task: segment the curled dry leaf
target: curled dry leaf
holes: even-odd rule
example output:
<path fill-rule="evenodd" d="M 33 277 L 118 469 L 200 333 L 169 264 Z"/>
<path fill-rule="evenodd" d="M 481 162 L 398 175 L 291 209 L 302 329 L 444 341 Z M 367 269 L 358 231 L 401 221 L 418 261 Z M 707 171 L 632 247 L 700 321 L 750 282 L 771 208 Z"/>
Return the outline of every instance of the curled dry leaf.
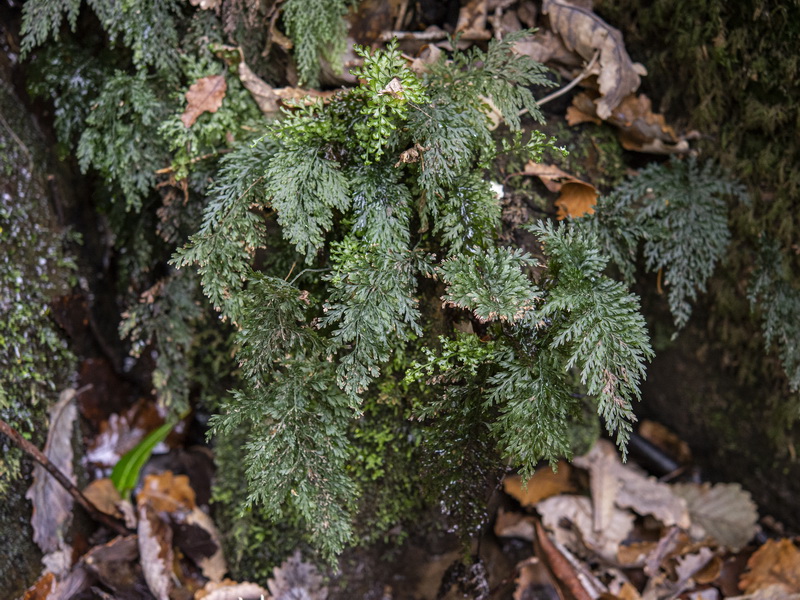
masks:
<path fill-rule="evenodd" d="M 557 218 L 561 220 L 567 217 L 578 218 L 587 214 L 592 214 L 599 194 L 594 186 L 562 170 L 556 166 L 529 161 L 525 166 L 523 174 L 538 177 L 549 191 L 561 193 L 555 202 L 558 212 Z"/>
<path fill-rule="evenodd" d="M 228 569 L 223 553 L 220 534 L 211 518 L 197 506 L 188 515 L 177 517 L 177 530 L 175 534 L 175 543 L 185 555 L 199 566 L 204 577 L 217 582 L 221 581 Z"/>
<path fill-rule="evenodd" d="M 604 120 L 617 127 L 619 140 L 626 150 L 655 154 L 666 154 L 685 153 L 690 149 L 688 140 L 697 137 L 697 132 L 692 132 L 684 136 L 679 136 L 673 128 L 667 124 L 663 115 L 652 112 L 652 103 L 645 94 L 636 95 L 632 94 L 623 99 L 620 103 Z M 570 126 L 585 122 L 599 123 L 598 114 L 593 100 L 597 94 L 588 90 L 574 96 L 572 104 L 567 111 L 567 121 Z"/>
<path fill-rule="evenodd" d="M 172 546 L 172 531 L 168 524 L 162 521 L 158 516 L 156 512 L 147 502 L 138 507 L 139 519 L 137 531 L 138 537 L 138 548 L 145 580 L 150 591 L 157 600 L 169 600 L 169 594 L 173 587 L 172 578 L 173 553 Z"/>
<path fill-rule="evenodd" d="M 637 63 L 633 63 L 625 48 L 621 32 L 606 23 L 591 11 L 562 0 L 544 0 L 543 12 L 549 16 L 552 29 L 560 35 L 567 48 L 578 53 L 587 62 L 598 52 L 598 81 L 600 96 L 596 102 L 597 115 L 602 119 L 607 119 L 613 109 L 618 106 L 625 96 L 637 90 L 640 84 L 640 75 L 646 74 L 644 67 Z"/>
<path fill-rule="evenodd" d="M 632 509 L 640 515 L 652 515 L 667 526 L 677 525 L 682 528 L 688 528 L 691 524 L 686 502 L 667 485 L 642 475 L 631 468 L 622 464 L 613 445 L 605 440 L 599 440 L 587 455 L 575 459 L 574 464 L 590 471 L 592 493 L 596 514 L 601 515 L 608 511 L 609 498 L 619 507 Z M 605 524 L 601 521 L 595 521 L 595 528 L 602 528 Z"/>
<path fill-rule="evenodd" d="M 195 493 L 189 482 L 189 478 L 185 475 L 175 475 L 170 471 L 165 471 L 159 474 L 150 474 L 145 477 L 142 488 L 137 495 L 137 505 L 149 504 L 156 512 L 173 513 L 178 511 L 189 512 L 196 508 Z"/>
<path fill-rule="evenodd" d="M 274 88 L 257 76 L 243 60 L 238 64 L 238 72 L 239 78 L 243 85 L 251 94 L 262 112 L 268 115 L 277 113 L 281 104 L 290 101 L 299 101 L 303 100 L 307 103 L 312 103 L 318 98 L 326 98 L 331 96 L 334 92 L 322 92 L 292 87 Z"/>
<path fill-rule="evenodd" d="M 469 32 L 473 33 L 486 31 L 487 15 L 487 0 L 466 0 L 462 5 L 459 12 L 456 31 L 464 33 Z"/>
<path fill-rule="evenodd" d="M 783 594 L 800 594 L 800 551 L 788 538 L 778 540 L 768 540 L 749 559 L 747 565 L 748 570 L 740 577 L 739 588 L 747 594 L 752 594 L 776 586 L 780 588 Z"/>
<path fill-rule="evenodd" d="M 122 518 L 123 514 L 117 506 L 122 500 L 121 496 L 111 480 L 108 478 L 102 478 L 92 481 L 83 491 L 84 496 L 88 499 L 101 511 L 105 513 L 118 518 Z"/>
<path fill-rule="evenodd" d="M 505 476 L 502 483 L 504 491 L 518 501 L 525 507 L 532 507 L 542 500 L 561 493 L 570 493 L 576 491 L 570 480 L 572 470 L 570 465 L 565 461 L 559 461 L 556 473 L 550 468 L 542 468 L 537 470 L 524 487 L 520 475 Z"/>
<path fill-rule="evenodd" d="M 521 562 L 517 565 L 518 575 L 515 580 L 515 590 L 513 594 L 513 600 L 528 600 L 532 598 L 557 598 L 558 596 L 547 569 L 541 561 L 534 557 Z"/>
<path fill-rule="evenodd" d="M 71 518 L 73 503 L 73 498 L 41 465 L 36 464 L 33 471 L 33 483 L 26 493 L 26 498 L 32 501 L 33 511 L 31 520 L 34 541 L 45 554 L 58 551 L 64 548 L 64 537 Z M 72 436 L 77 410 L 74 402 L 75 390 L 69 389 L 62 392 L 58 401 L 49 411 L 50 426 L 43 452 L 54 466 L 60 470 L 74 484 Z"/>
<path fill-rule="evenodd" d="M 181 116 L 181 120 L 186 128 L 190 128 L 202 114 L 206 112 L 215 113 L 221 106 L 227 90 L 227 85 L 224 75 L 214 75 L 201 78 L 191 85 L 185 96 L 187 102 L 187 106 L 184 112 Z"/>
<path fill-rule="evenodd" d="M 755 534 L 758 517 L 757 509 L 749 493 L 742 489 L 739 484 L 717 484 L 713 486 L 709 483 L 701 484 L 686 483 L 672 485 L 673 492 L 683 498 L 687 503 L 692 522 L 700 526 L 721 545 L 735 551 L 747 544 Z"/>
<path fill-rule="evenodd" d="M 547 499 L 537 504 L 536 509 L 542 516 L 542 521 L 547 528 L 553 532 L 556 542 L 578 553 L 583 546 L 610 560 L 614 560 L 619 546 L 631 531 L 635 516 L 628 511 L 613 509 L 604 528 L 600 530 L 595 529 L 591 502 L 588 498 L 571 495 L 559 495 Z"/>
<path fill-rule="evenodd" d="M 536 519 L 532 516 L 510 511 L 506 511 L 501 508 L 498 512 L 495 522 L 494 529 L 495 534 L 499 537 L 510 537 L 533 541 L 535 533 L 534 523 Z"/>

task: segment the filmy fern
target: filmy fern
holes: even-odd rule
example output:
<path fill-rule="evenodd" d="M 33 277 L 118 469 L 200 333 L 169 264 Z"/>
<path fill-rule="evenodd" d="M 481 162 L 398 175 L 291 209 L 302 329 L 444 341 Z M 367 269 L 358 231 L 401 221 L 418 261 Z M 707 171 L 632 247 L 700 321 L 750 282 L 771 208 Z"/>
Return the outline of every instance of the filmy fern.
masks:
<path fill-rule="evenodd" d="M 699 165 L 693 157 L 683 160 L 673 160 L 664 165 L 651 164 L 618 187 L 609 195 L 599 201 L 595 217 L 585 221 L 598 235 L 606 250 L 630 281 L 640 242 L 643 250 L 647 271 L 663 273 L 669 304 L 676 327 L 681 328 L 687 323 L 698 293 L 705 291 L 707 281 L 727 248 L 730 238 L 728 226 L 728 203 L 731 198 L 748 204 L 749 198 L 744 187 L 711 162 Z"/>

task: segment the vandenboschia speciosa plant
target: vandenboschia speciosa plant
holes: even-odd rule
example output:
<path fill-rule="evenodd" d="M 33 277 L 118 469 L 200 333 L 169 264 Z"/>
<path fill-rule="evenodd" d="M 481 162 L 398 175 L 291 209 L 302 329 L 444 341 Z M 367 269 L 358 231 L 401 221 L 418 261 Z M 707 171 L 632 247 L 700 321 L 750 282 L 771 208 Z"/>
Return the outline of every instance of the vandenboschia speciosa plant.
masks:
<path fill-rule="evenodd" d="M 358 48 L 364 64 L 355 72 L 360 84 L 327 100 L 294 105 L 259 139 L 228 154 L 211 189 L 201 228 L 173 258 L 179 269 L 197 267 L 204 294 L 222 316 L 234 324 L 241 382 L 211 421 L 212 433 L 226 438 L 250 432 L 242 445 L 247 479 L 246 505 L 264 505 L 276 519 L 287 510 L 301 517 L 319 550 L 331 557 L 350 542 L 359 484 L 349 466 L 356 451 L 352 424 L 363 422 L 381 390 L 390 389 L 388 402 L 407 402 L 401 414 L 422 420 L 414 435 L 433 438 L 438 424 L 476 432 L 474 443 L 505 457 L 529 476 L 540 461 L 571 455 L 569 427 L 580 416 L 587 395 L 624 451 L 633 418 L 632 408 L 651 350 L 636 298 L 602 273 L 606 264 L 592 236 L 565 225 L 537 224 L 530 227 L 542 246 L 546 262 L 497 243 L 501 204 L 486 173 L 501 152 L 535 159 L 554 142 L 535 130 L 523 136 L 517 114 L 524 107 L 539 121 L 542 117 L 528 86 L 548 84 L 542 65 L 512 51 L 515 36 L 435 62 L 421 75 L 410 70 L 395 44 L 374 52 Z M 509 135 L 499 141 L 492 136 L 489 100 L 508 124 Z M 455 447 L 434 450 L 444 457 Z"/>

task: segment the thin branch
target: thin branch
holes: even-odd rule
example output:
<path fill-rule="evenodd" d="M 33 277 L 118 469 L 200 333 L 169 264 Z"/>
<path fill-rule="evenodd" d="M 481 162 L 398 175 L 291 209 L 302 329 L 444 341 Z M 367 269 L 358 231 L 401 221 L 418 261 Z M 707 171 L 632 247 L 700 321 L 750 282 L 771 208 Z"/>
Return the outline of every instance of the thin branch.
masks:
<path fill-rule="evenodd" d="M 132 532 L 118 521 L 109 515 L 99 510 L 69 479 L 66 475 L 50 462 L 47 456 L 34 445 L 23 437 L 16 429 L 0 418 L 0 432 L 6 436 L 39 464 L 58 481 L 58 482 L 92 517 L 120 535 L 128 535 Z"/>
<path fill-rule="evenodd" d="M 591 71 L 599 58 L 599 50 L 596 50 L 591 60 L 578 76 L 565 86 L 535 102 L 540 106 L 557 98 L 565 94 L 578 85 L 581 81 L 589 76 Z M 528 109 L 526 108 L 521 110 L 518 114 L 521 116 L 527 113 Z"/>

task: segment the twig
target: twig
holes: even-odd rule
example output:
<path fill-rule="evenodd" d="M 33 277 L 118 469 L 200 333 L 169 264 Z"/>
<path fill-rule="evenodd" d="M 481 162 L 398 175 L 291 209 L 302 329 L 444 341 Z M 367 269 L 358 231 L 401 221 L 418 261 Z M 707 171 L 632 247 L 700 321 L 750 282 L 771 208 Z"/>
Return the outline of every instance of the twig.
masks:
<path fill-rule="evenodd" d="M 187 164 L 194 164 L 201 161 L 206 159 L 215 157 L 232 151 L 232 149 L 222 149 L 215 152 L 208 153 L 190 160 Z M 173 166 L 169 166 L 155 171 L 155 174 L 167 174 L 176 170 Z"/>
<path fill-rule="evenodd" d="M 576 600 L 591 600 L 591 596 L 580 582 L 574 569 L 567 559 L 555 546 L 550 540 L 541 523 L 537 520 L 535 524 L 537 555 L 546 565 L 554 577 L 569 593 Z"/>
<path fill-rule="evenodd" d="M 45 454 L 40 451 L 37 447 L 27 440 L 14 428 L 4 420 L 0 418 L 0 432 L 6 436 L 39 464 L 58 481 L 61 486 L 94 518 L 120 535 L 128 535 L 132 532 L 118 521 L 109 515 L 99 510 L 56 466 L 52 464 Z"/>
<path fill-rule="evenodd" d="M 599 56 L 599 50 L 596 50 L 591 60 L 578 76 L 565 86 L 535 102 L 540 106 L 557 98 L 565 94 L 575 87 L 584 79 L 590 75 L 590 72 L 596 63 Z M 526 108 L 521 110 L 518 114 L 521 116 L 527 113 L 528 109 Z"/>
<path fill-rule="evenodd" d="M 447 38 L 451 35 L 444 30 L 438 29 L 433 29 L 435 30 L 418 32 L 410 31 L 387 31 L 381 34 L 380 40 L 384 42 L 390 41 L 394 38 L 401 40 L 436 41 L 442 40 Z M 459 40 L 472 41 L 481 41 L 491 39 L 491 34 L 487 31 L 467 31 L 459 34 Z"/>

